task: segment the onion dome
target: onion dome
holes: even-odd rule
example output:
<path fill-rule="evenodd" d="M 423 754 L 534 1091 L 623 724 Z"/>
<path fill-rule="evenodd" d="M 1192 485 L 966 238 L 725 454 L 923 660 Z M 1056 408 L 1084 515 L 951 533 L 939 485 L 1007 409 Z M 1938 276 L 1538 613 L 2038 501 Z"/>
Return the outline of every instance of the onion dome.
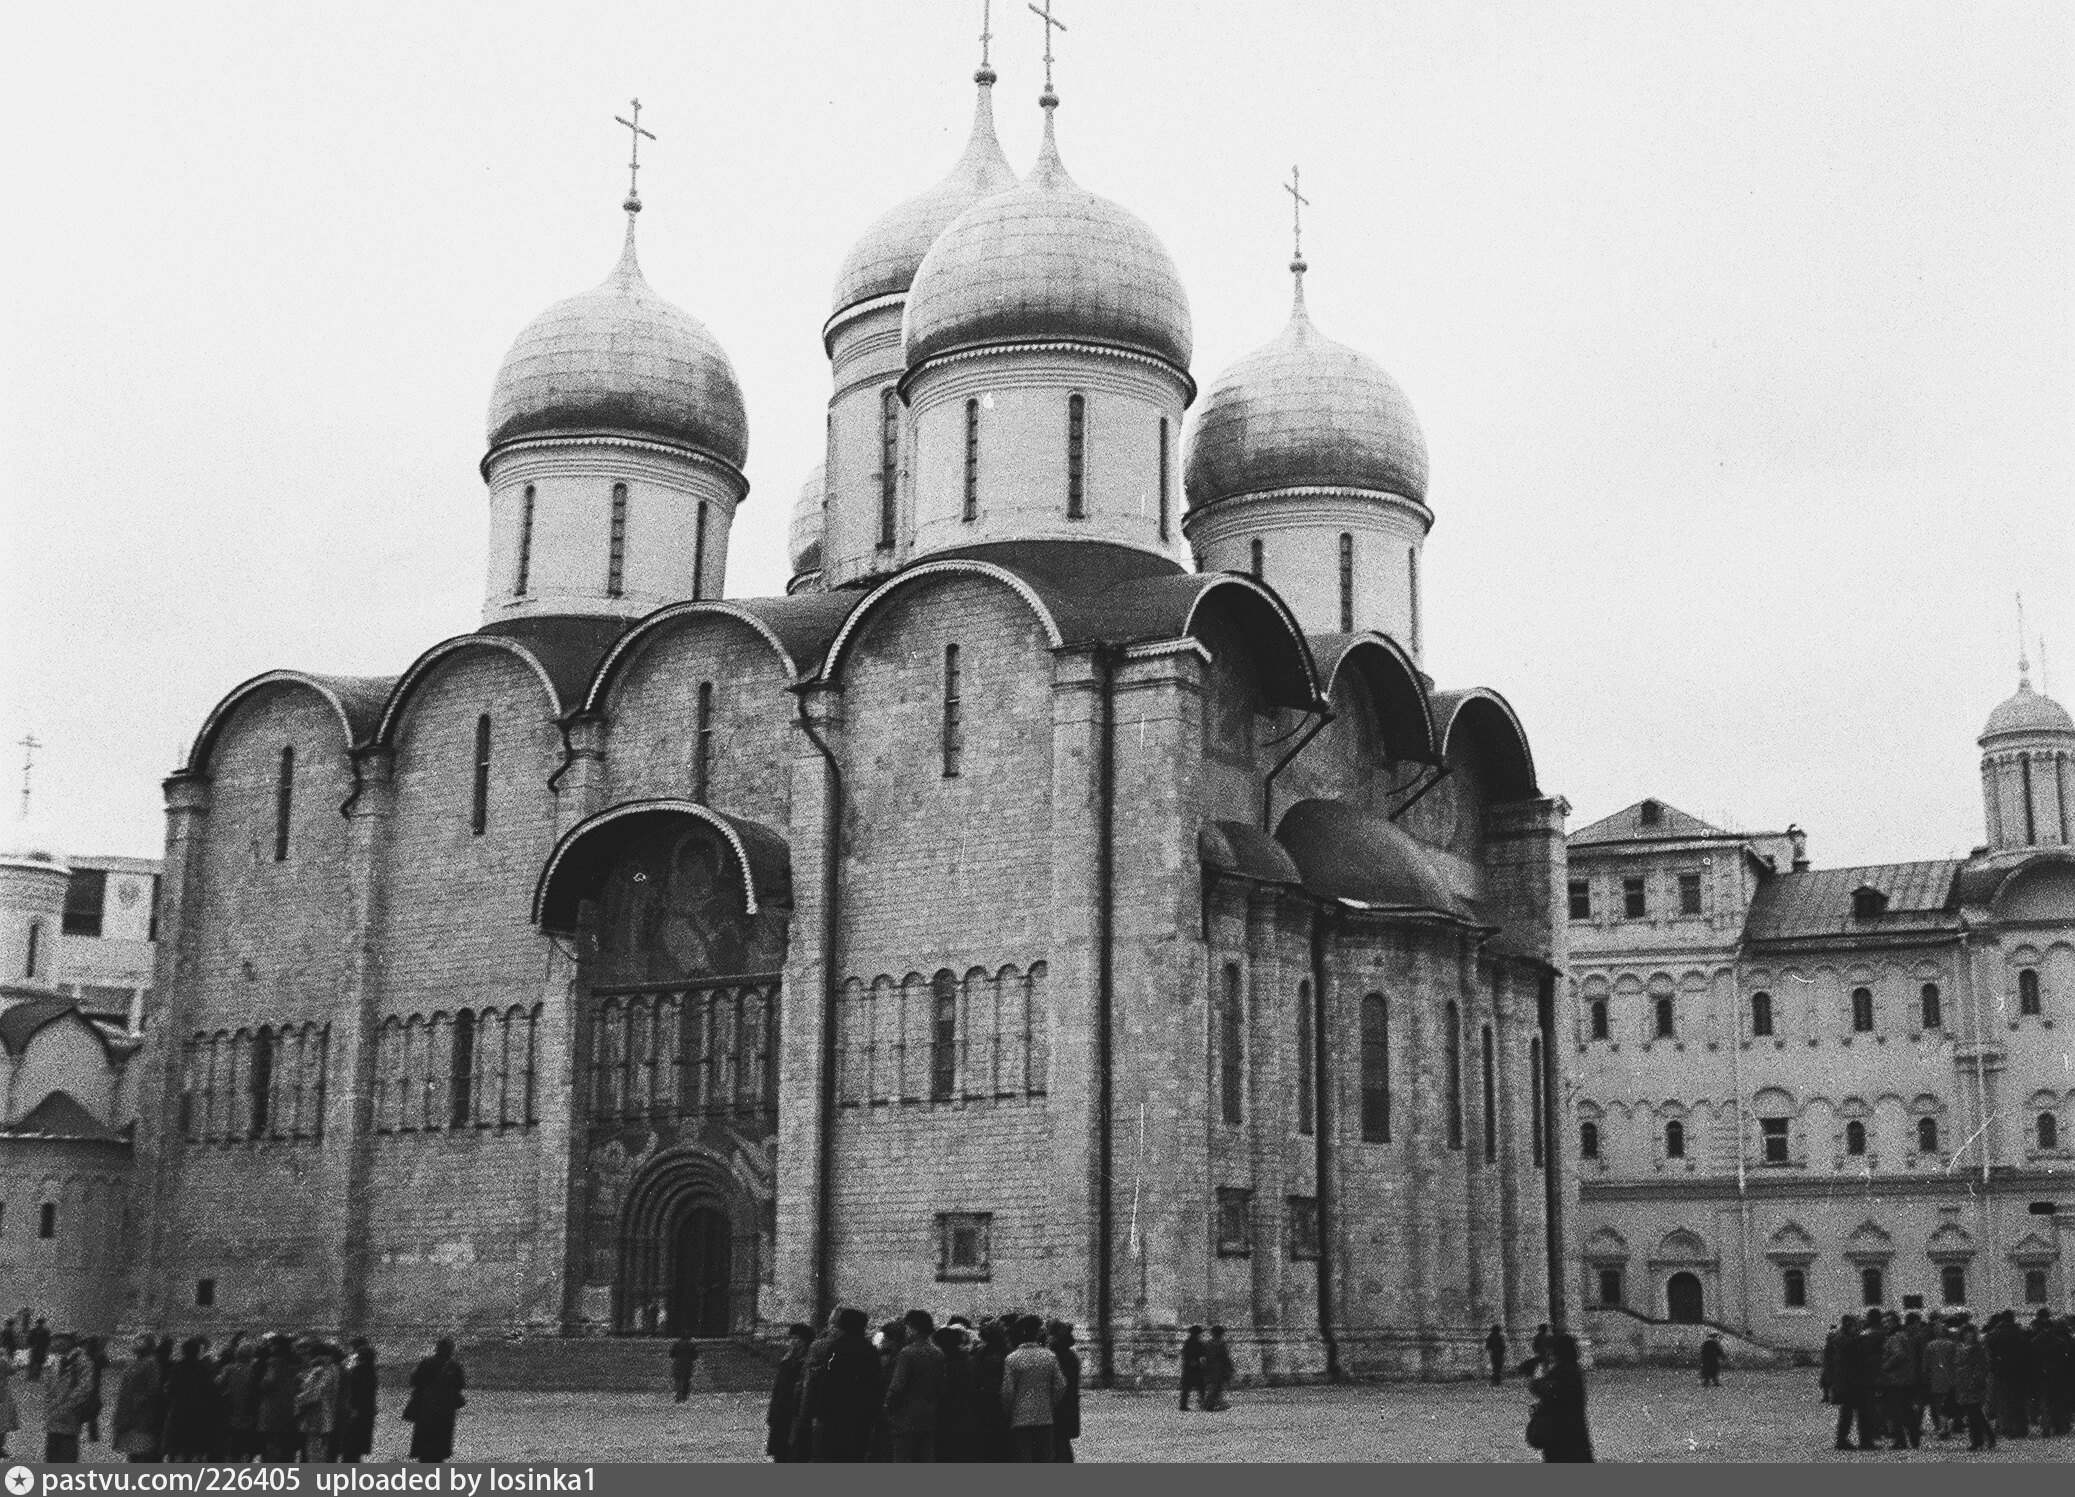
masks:
<path fill-rule="evenodd" d="M 489 408 L 488 435 L 491 448 L 515 439 L 543 435 L 586 435 L 606 431 L 644 436 L 702 449 L 740 469 L 747 456 L 747 421 L 740 387 L 726 353 L 700 321 L 656 294 L 643 277 L 636 256 L 631 211 L 624 251 L 612 274 L 597 288 L 554 304 L 519 334 L 497 372 Z"/>
<path fill-rule="evenodd" d="M 2021 675 L 2018 691 L 1993 709 L 1981 734 L 1983 740 L 2004 734 L 2045 732 L 2075 734 L 2075 721 L 2066 709 L 2049 697 L 2032 691 L 2027 677 Z"/>
<path fill-rule="evenodd" d="M 1236 495 L 1311 486 L 1381 491 L 1424 503 L 1429 470 L 1426 444 L 1417 418 L 1403 391 L 1381 367 L 1365 355 L 1325 336 L 1313 324 L 1304 305 L 1301 259 L 1291 265 L 1298 278 L 1290 320 L 1274 340 L 1237 361 L 1214 382 L 1194 426 L 1186 459 L 1184 484 L 1191 508 Z"/>
<path fill-rule="evenodd" d="M 999 145 L 992 116 L 991 89 L 997 75 L 985 65 L 973 75 L 979 90 L 971 132 L 964 153 L 948 175 L 933 187 L 888 211 L 871 225 L 846 256 L 836 280 L 832 316 L 873 298 L 907 293 L 933 242 L 967 207 L 1014 186 L 1017 180 Z"/>
<path fill-rule="evenodd" d="M 981 344 L 1020 341 L 1083 341 L 1140 350 L 1185 370 L 1193 347 L 1189 306 L 1176 265 L 1146 223 L 1113 202 L 1081 188 L 1067 174 L 1055 145 L 1052 96 L 1047 93 L 1044 139 L 1036 164 L 1024 182 L 967 208 L 932 245 L 910 288 L 904 327 L 905 358 L 910 368 L 938 353 Z"/>
<path fill-rule="evenodd" d="M 791 515 L 788 546 L 788 555 L 794 576 L 810 574 L 821 570 L 823 556 L 825 489 L 825 464 L 817 464 L 802 485 Z"/>

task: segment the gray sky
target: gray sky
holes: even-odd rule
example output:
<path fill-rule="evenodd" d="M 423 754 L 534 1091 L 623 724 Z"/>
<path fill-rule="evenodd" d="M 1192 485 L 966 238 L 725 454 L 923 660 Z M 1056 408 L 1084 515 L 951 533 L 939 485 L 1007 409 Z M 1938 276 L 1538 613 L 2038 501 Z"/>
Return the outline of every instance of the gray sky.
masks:
<path fill-rule="evenodd" d="M 1441 685 L 1491 684 L 1521 712 L 1545 787 L 1570 798 L 1576 827 L 1647 793 L 1752 827 L 1802 822 L 1819 865 L 1961 853 L 1981 838 L 1975 732 L 2015 681 L 2015 591 L 2059 658 L 2056 694 L 2075 701 L 2069 486 L 2075 419 L 2075 23 L 2057 4 L 1532 4 L 1057 0 L 1061 150 L 1076 178 L 1145 217 L 1178 260 L 1194 307 L 1199 383 L 1277 331 L 1287 310 L 1288 168 L 1302 162 L 1314 318 L 1391 369 L 1423 419 L 1432 457 L 1427 662 Z M 6 627 L 0 729 L 40 736 L 39 809 L 71 852 L 156 854 L 163 836 L 158 783 L 215 699 L 273 666 L 385 674 L 478 621 L 486 527 L 477 463 L 491 377 L 511 338 L 548 303 L 601 281 L 619 246 L 627 98 L 644 100 L 642 262 L 653 285 L 707 323 L 733 358 L 749 403 L 751 493 L 735 528 L 730 594 L 781 591 L 789 500 L 819 453 L 828 374 L 818 339 L 837 262 L 871 218 L 947 170 L 968 123 L 979 2 L 766 4 L 41 6 L 19 13 L 1 70 L 8 269 L 0 400 Z M 1012 164 L 1027 168 L 1039 135 L 1040 23 L 1016 0 L 995 5 L 998 122 Z"/>

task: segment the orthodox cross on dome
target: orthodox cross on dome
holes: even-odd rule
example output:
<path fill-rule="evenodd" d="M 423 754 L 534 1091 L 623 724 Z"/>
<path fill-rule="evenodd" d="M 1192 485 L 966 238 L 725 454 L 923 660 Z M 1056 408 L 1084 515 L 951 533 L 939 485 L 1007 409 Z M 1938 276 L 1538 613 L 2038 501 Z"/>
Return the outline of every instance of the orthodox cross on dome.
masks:
<path fill-rule="evenodd" d="M 2016 601 L 2020 651 L 2020 687 L 2029 688 L 2029 663 L 2027 652 L 2024 613 L 2022 595 L 2020 591 L 2016 596 Z"/>
<path fill-rule="evenodd" d="M 31 779 L 34 752 L 43 745 L 35 739 L 32 732 L 24 735 L 18 745 L 24 749 L 24 759 L 22 771 L 21 816 L 25 819 L 30 815 L 31 790 Z"/>
<path fill-rule="evenodd" d="M 1057 19 L 1051 13 L 1052 0 L 1045 0 L 1042 7 L 1035 3 L 1029 3 L 1028 8 L 1042 19 L 1045 28 L 1044 35 L 1045 47 L 1043 58 L 1045 69 L 1044 93 L 1040 101 L 1043 106 L 1048 108 L 1055 107 L 1058 101 L 1053 87 L 1052 70 L 1054 59 L 1052 48 L 1052 34 L 1055 29 L 1062 33 L 1067 29 L 1064 22 Z"/>
<path fill-rule="evenodd" d="M 640 212 L 642 205 L 638 195 L 639 140 L 644 137 L 655 141 L 654 134 L 638 124 L 642 105 L 637 97 L 631 102 L 632 118 L 615 116 L 616 122 L 630 130 L 631 153 L 630 160 L 630 186 L 628 196 L 623 206 L 628 213 L 634 214 Z"/>
<path fill-rule="evenodd" d="M 1301 207 L 1309 205 L 1309 199 L 1302 194 L 1299 168 L 1293 164 L 1290 182 L 1282 185 L 1292 198 L 1293 220 L 1293 258 L 1291 264 L 1292 270 L 1301 275 L 1307 267 L 1301 247 Z"/>
<path fill-rule="evenodd" d="M 983 28 L 980 37 L 983 52 L 981 66 L 983 72 L 991 72 L 990 56 L 991 52 L 991 0 L 983 0 Z"/>

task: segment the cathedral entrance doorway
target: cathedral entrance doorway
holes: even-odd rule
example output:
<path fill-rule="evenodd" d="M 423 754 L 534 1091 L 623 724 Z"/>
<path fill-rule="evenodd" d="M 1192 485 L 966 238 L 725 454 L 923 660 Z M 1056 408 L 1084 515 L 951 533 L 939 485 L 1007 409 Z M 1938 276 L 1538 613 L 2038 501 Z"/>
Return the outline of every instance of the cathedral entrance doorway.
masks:
<path fill-rule="evenodd" d="M 1673 1323 L 1698 1324 L 1703 1320 L 1703 1295 L 1701 1281 L 1694 1273 L 1681 1271 L 1672 1275 L 1667 1284 L 1667 1301 L 1668 1317 Z"/>
<path fill-rule="evenodd" d="M 749 1330 L 754 1322 L 758 1243 L 753 1216 L 739 1186 L 719 1160 L 701 1150 L 667 1150 L 642 1169 L 629 1190 L 618 1227 L 617 1271 L 614 1276 L 614 1330 L 624 1333 L 718 1337 Z"/>
<path fill-rule="evenodd" d="M 732 1254 L 732 1235 L 726 1214 L 709 1204 L 686 1210 L 675 1232 L 672 1247 L 672 1267 L 666 1329 L 672 1334 L 706 1337 L 724 1336 L 730 1332 L 730 1274 Z"/>

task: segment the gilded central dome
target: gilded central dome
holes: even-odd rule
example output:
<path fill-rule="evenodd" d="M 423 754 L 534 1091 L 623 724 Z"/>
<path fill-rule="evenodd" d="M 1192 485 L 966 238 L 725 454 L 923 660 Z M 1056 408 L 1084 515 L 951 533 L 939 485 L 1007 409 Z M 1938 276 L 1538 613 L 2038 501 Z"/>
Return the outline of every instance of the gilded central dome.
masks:
<path fill-rule="evenodd" d="M 1395 382 L 1375 361 L 1319 332 L 1304 307 L 1301 279 L 1290 319 L 1277 338 L 1233 364 L 1212 386 L 1190 436 L 1183 481 L 1191 508 L 1236 495 L 1311 486 L 1377 490 L 1424 503 L 1429 472 L 1425 439 L 1409 400 Z"/>
<path fill-rule="evenodd" d="M 972 129 L 964 152 L 950 173 L 933 187 L 886 212 L 869 227 L 846 256 L 837 278 L 831 315 L 876 297 L 907 293 L 934 240 L 967 208 L 1016 184 L 1016 175 L 1004 157 L 995 132 L 991 107 L 991 87 L 996 75 L 984 68 L 974 76 L 979 88 Z"/>
<path fill-rule="evenodd" d="M 607 431 L 649 436 L 706 450 L 740 469 L 747 456 L 747 422 L 741 391 L 728 356 L 702 323 L 652 290 L 639 269 L 630 219 L 625 249 L 612 274 L 598 287 L 553 305 L 520 333 L 499 367 L 490 402 L 487 434 L 491 447 L 526 436 L 590 434 Z"/>
<path fill-rule="evenodd" d="M 2033 691 L 2028 680 L 2021 677 L 2018 691 L 1993 709 L 1981 734 L 1982 739 L 2007 733 L 2030 732 L 2075 733 L 2075 721 L 2066 709 L 2051 698 Z"/>
<path fill-rule="evenodd" d="M 1048 108 L 1044 141 L 1035 167 L 1022 183 L 967 208 L 936 240 L 913 278 L 904 323 L 905 358 L 910 368 L 934 355 L 974 345 L 1025 340 L 1076 340 L 1137 349 L 1186 370 L 1193 347 L 1189 306 L 1174 261 L 1149 227 L 1129 211 L 1073 182 L 1058 156 Z"/>

